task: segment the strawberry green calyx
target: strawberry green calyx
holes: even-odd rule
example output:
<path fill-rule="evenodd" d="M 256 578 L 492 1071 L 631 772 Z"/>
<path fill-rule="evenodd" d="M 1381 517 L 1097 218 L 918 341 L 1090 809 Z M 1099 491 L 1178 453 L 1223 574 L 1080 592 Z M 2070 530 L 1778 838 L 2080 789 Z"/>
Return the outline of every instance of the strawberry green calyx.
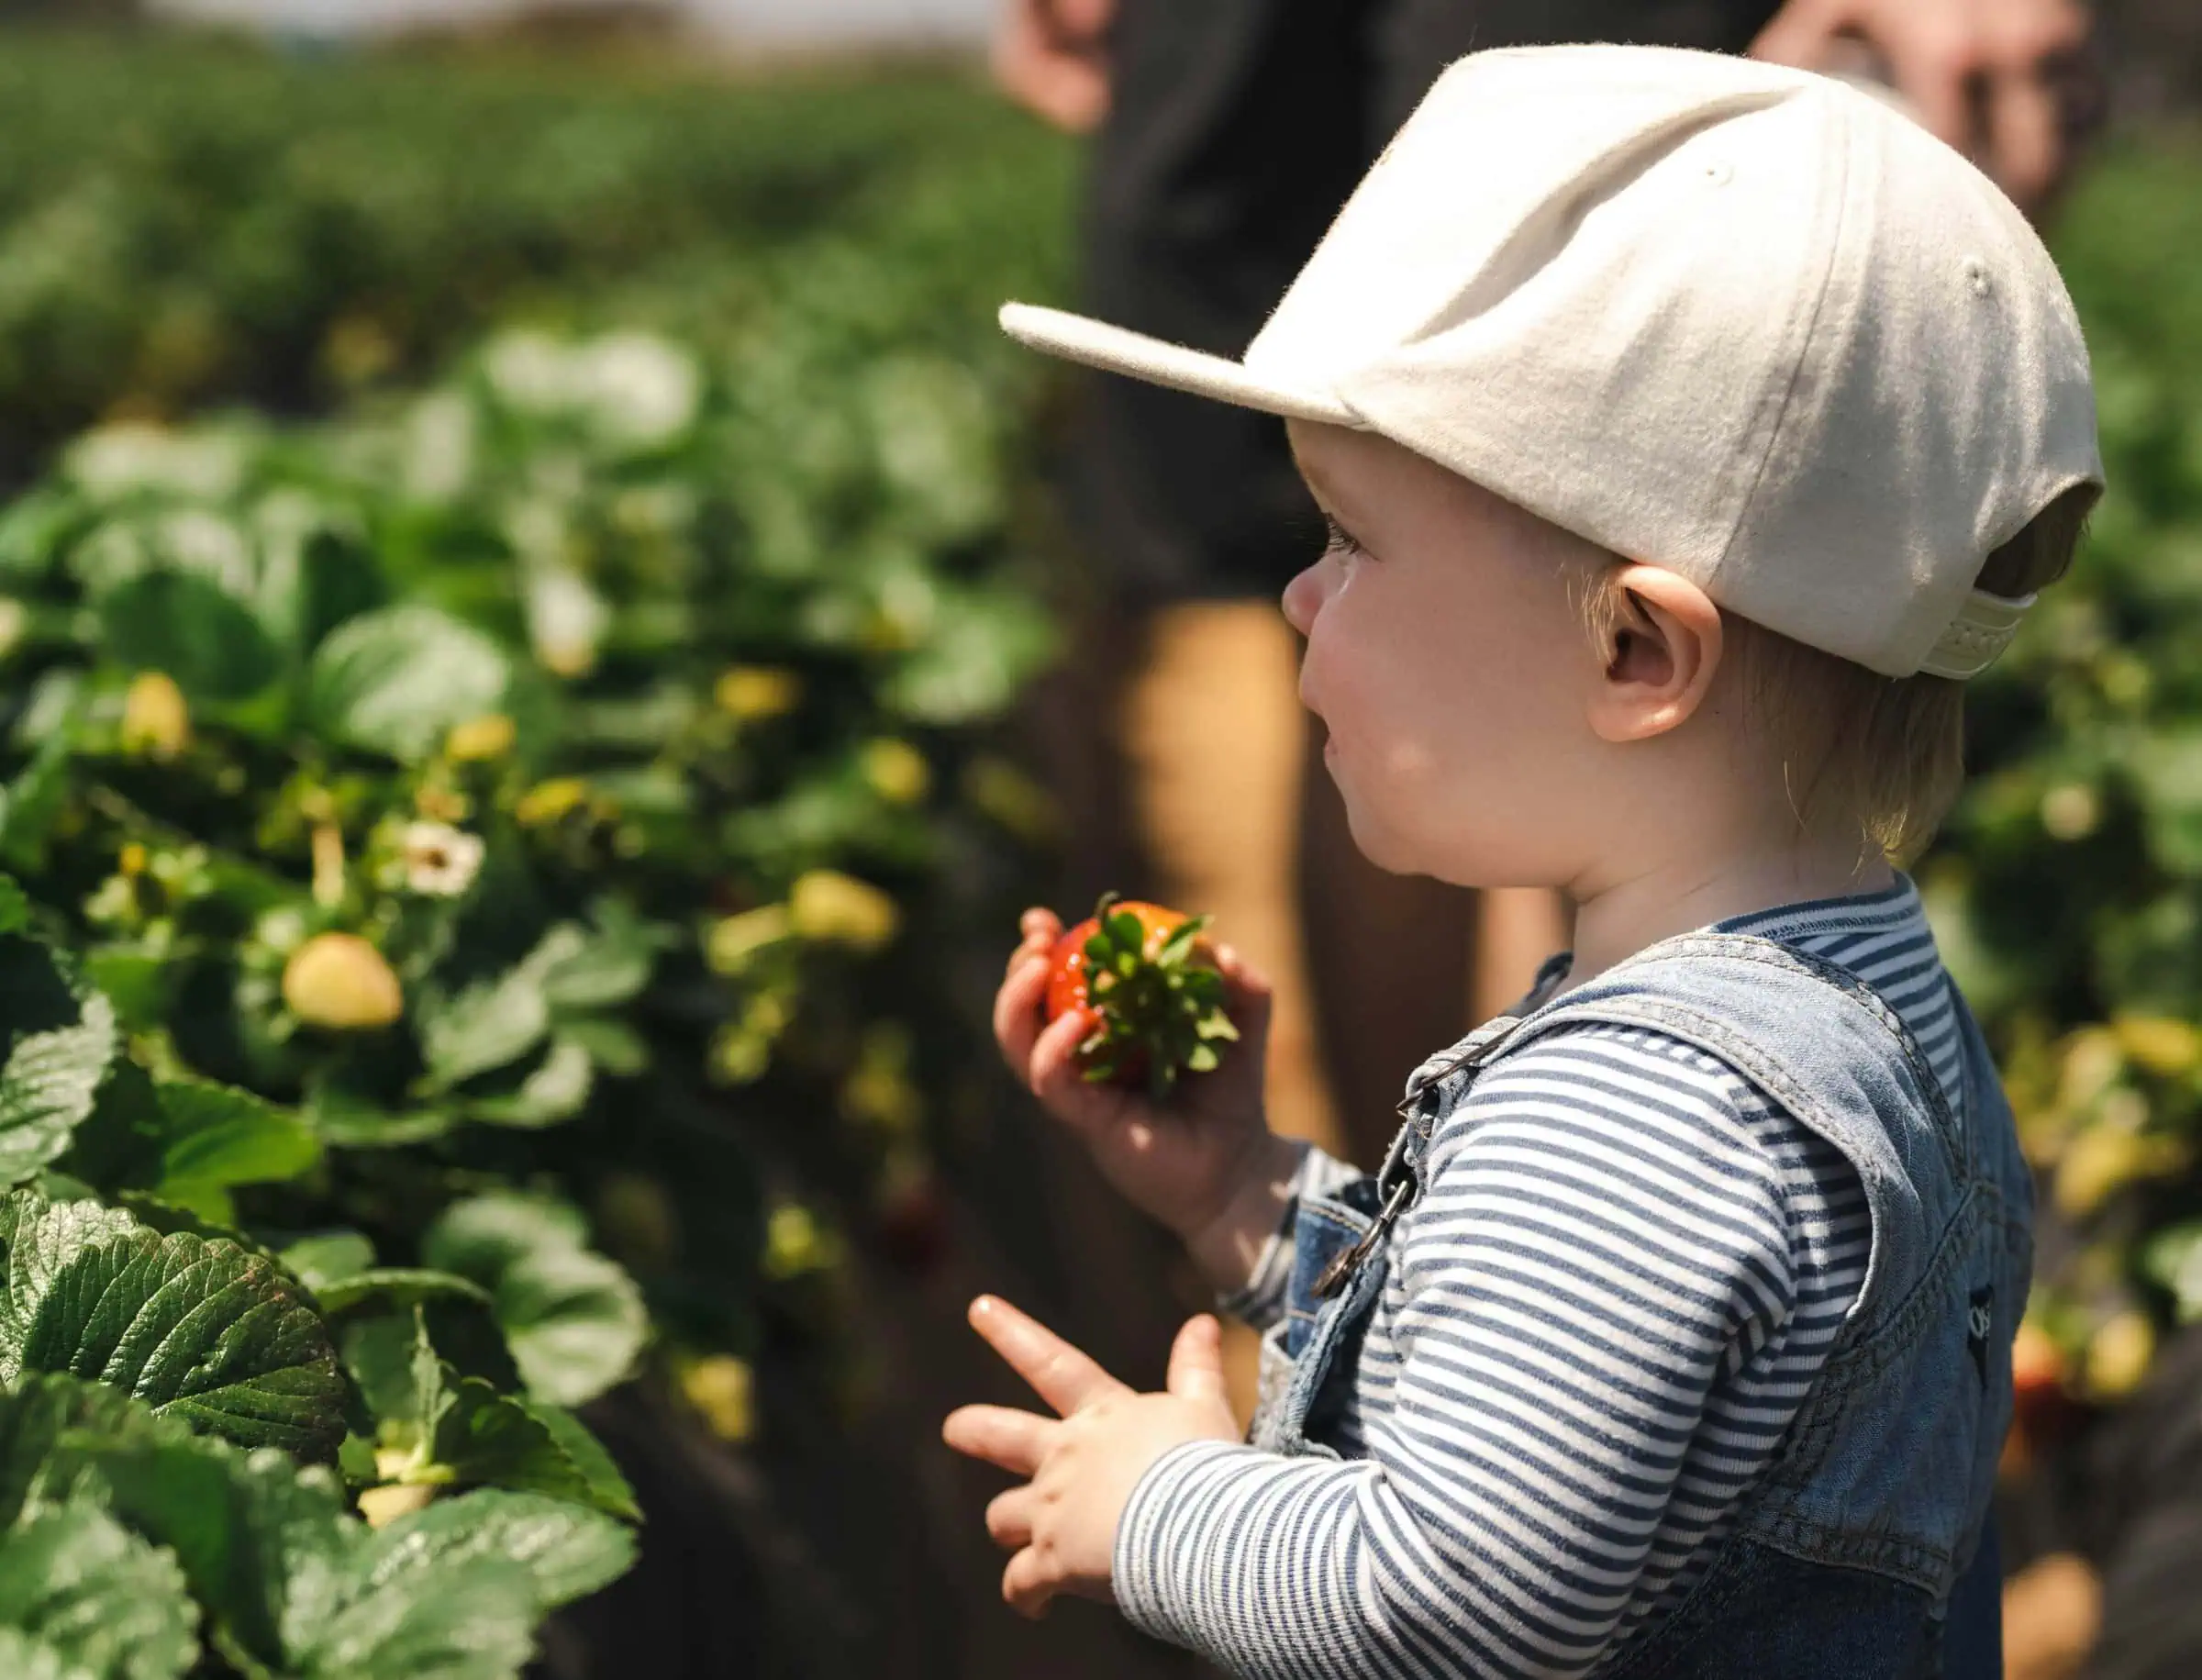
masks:
<path fill-rule="evenodd" d="M 1079 1046 L 1085 1080 L 1144 1085 L 1153 1101 L 1165 1099 L 1182 1074 L 1211 1072 L 1220 1062 L 1219 1045 L 1240 1038 L 1226 1008 L 1226 987 L 1201 938 L 1211 919 L 1204 915 L 1162 928 L 1118 906 L 1117 895 L 1105 895 L 1095 910 L 1096 928 L 1082 949 L 1088 999 L 1099 1020 L 1095 1031 Z"/>

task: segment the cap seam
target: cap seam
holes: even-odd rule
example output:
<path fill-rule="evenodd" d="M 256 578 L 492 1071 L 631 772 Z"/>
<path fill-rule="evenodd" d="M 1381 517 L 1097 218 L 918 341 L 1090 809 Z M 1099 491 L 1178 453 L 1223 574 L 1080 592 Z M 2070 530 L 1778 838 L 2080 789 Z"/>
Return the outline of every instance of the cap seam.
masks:
<path fill-rule="evenodd" d="M 1838 257 L 1850 217 L 1852 148 L 1847 142 L 1841 150 L 1834 223 L 1820 280 L 1776 413 L 1713 569 L 1715 579 L 1724 571 L 1740 535 L 1752 511 L 1776 444 L 1784 432 L 1806 364 L 1815 344 L 1833 280 Z M 1846 141 L 1851 128 L 1845 112 Z"/>

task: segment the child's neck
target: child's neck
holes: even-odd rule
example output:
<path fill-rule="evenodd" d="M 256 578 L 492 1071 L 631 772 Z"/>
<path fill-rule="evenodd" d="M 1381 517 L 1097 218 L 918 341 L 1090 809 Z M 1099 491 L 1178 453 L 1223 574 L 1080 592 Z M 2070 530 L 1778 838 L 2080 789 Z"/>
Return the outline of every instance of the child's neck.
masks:
<path fill-rule="evenodd" d="M 1788 904 L 1882 890 L 1893 883 L 1892 869 L 1875 851 L 1862 856 L 1855 833 L 1842 837 L 1799 837 L 1783 842 L 1741 847 L 1711 856 L 1640 858 L 1623 862 L 1603 879 L 1584 881 L 1574 894 L 1574 959 L 1566 985 L 1580 985 L 1655 942 L 1732 918 Z"/>

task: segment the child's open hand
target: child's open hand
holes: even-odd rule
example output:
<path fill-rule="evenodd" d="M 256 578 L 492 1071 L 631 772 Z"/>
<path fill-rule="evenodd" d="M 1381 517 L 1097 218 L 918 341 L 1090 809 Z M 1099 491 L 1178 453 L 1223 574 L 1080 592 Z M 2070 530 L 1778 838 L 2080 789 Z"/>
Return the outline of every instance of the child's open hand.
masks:
<path fill-rule="evenodd" d="M 1059 1414 L 1060 1420 L 994 1405 L 961 1407 L 945 1420 L 942 1438 L 953 1448 L 1029 1479 L 992 1500 L 985 1516 L 990 1534 L 1013 1554 L 1003 1579 L 1003 1597 L 1022 1615 L 1037 1619 L 1059 1592 L 1111 1601 L 1110 1580 L 1116 1530 L 1134 1488 L 1149 1468 L 1173 1447 L 1198 1440 L 1240 1441 L 1240 1433 L 1226 1397 L 1218 1321 L 1206 1314 L 1189 1320 L 1176 1337 L 1163 1394 L 1138 1394 L 1032 1318 L 993 1296 L 981 1296 L 971 1307 L 971 1323 Z"/>
<path fill-rule="evenodd" d="M 1262 1074 L 1270 1010 L 1270 989 L 1266 982 L 1227 946 L 1215 952 L 1239 1035 L 1214 1071 L 1181 1080 L 1165 1105 L 1156 1106 L 1139 1092 L 1083 1078 L 1077 1048 L 1094 1030 L 1091 1012 L 1072 1012 L 1043 1030 L 1040 1011 L 1050 975 L 1050 954 L 1063 930 L 1061 921 L 1048 910 L 1034 908 L 1021 918 L 1022 942 L 1012 954 L 995 1007 L 995 1029 L 1004 1058 L 1048 1109 L 1085 1141 L 1103 1174 L 1129 1200 L 1190 1242 L 1229 1211 L 1250 1181 L 1275 1164 L 1263 1106 Z"/>

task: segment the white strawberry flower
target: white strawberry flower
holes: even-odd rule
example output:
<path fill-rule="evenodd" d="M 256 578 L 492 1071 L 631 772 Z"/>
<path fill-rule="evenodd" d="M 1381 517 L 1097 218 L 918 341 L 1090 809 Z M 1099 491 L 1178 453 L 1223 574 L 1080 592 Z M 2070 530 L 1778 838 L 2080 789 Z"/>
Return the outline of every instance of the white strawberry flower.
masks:
<path fill-rule="evenodd" d="M 408 889 L 428 896 L 456 896 L 467 891 L 479 873 L 485 849 L 482 838 L 441 822 L 417 821 L 408 824 L 401 837 L 400 851 Z"/>

